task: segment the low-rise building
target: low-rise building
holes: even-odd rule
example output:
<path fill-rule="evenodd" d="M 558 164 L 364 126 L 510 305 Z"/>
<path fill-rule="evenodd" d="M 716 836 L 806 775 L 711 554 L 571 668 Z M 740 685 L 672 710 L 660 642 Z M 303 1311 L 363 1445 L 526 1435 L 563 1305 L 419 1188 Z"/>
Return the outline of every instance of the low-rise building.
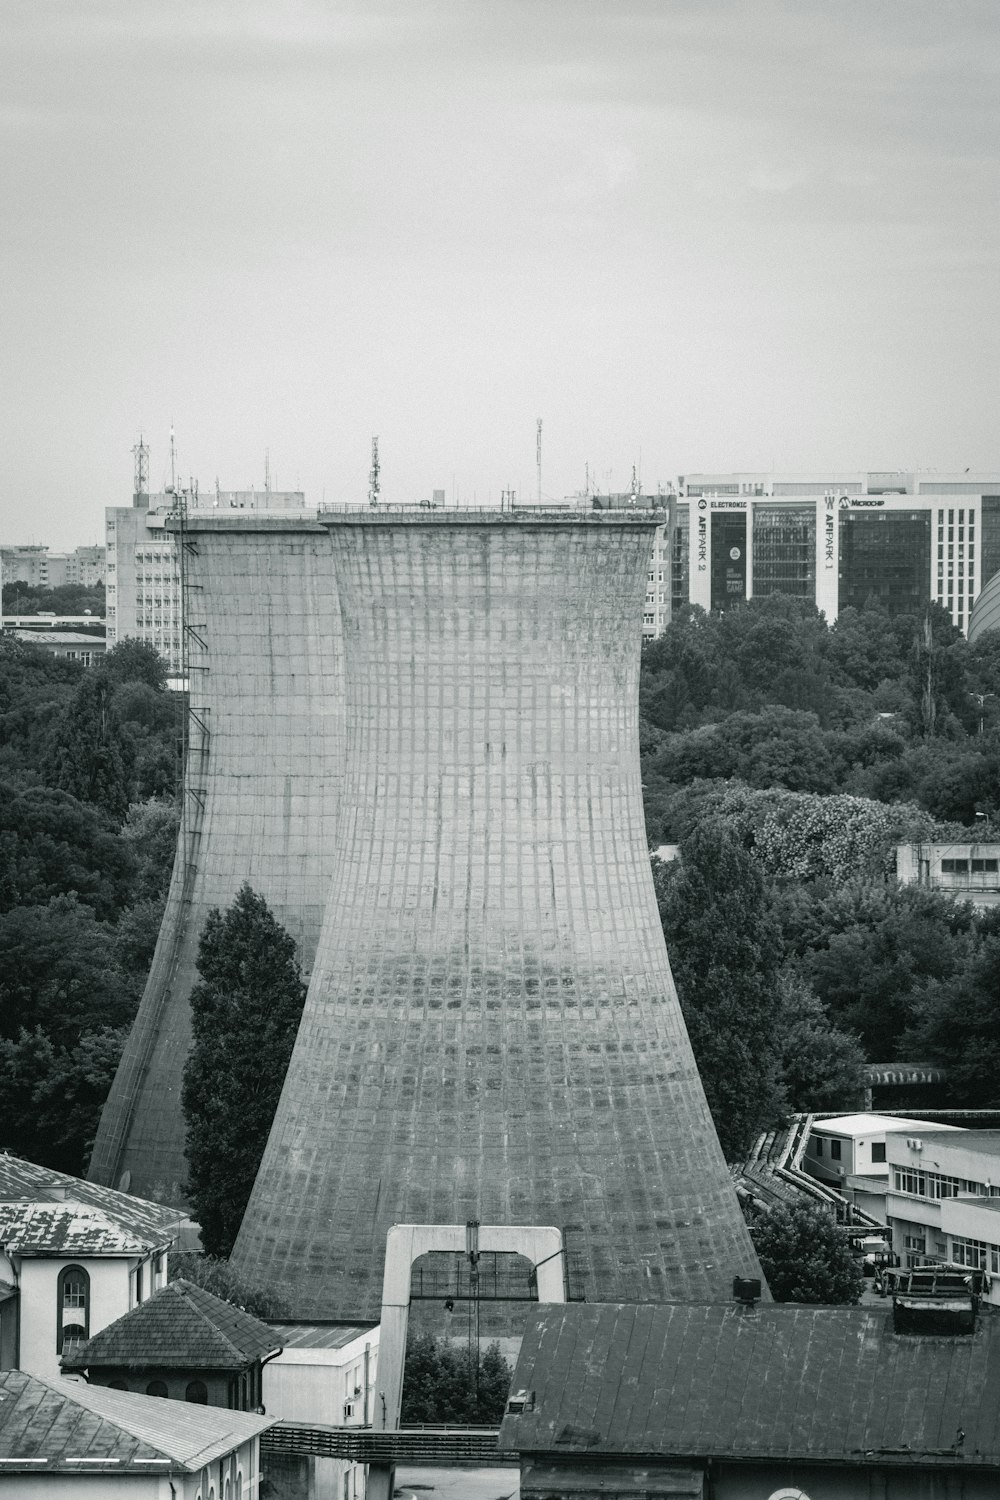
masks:
<path fill-rule="evenodd" d="M 50 1380 L 58 1378 L 63 1356 L 167 1283 L 168 1252 L 181 1239 L 185 1218 L 180 1212 L 70 1177 L 0 1153 L 0 1369 L 17 1368 Z"/>
<path fill-rule="evenodd" d="M 987 1279 L 984 1295 L 993 1305 L 1000 1305 L 1000 1130 L 954 1130 L 924 1123 L 887 1137 L 887 1162 L 889 1177 L 886 1210 L 894 1250 L 906 1267 L 936 1261 L 985 1271 Z"/>
<path fill-rule="evenodd" d="M 1000 1427 L 997 1422 L 997 1393 L 1000 1388 L 1000 1318 L 978 1316 L 971 1292 L 962 1330 L 946 1337 L 920 1332 L 922 1308 L 909 1309 L 908 1332 L 893 1307 L 818 1307 L 790 1304 L 540 1305 L 529 1313 L 500 1438 L 500 1451 L 520 1454 L 521 1500 L 589 1500 L 593 1496 L 686 1497 L 693 1500 L 825 1500 L 880 1496 L 880 1500 L 988 1500 L 1000 1487 Z"/>
<path fill-rule="evenodd" d="M 374 1408 L 379 1336 L 379 1326 L 291 1322 L 272 1324 L 272 1331 L 281 1345 L 280 1353 L 265 1364 L 263 1371 L 263 1401 L 269 1415 L 303 1425 L 360 1427 L 379 1426 Z M 361 1500 L 365 1492 L 365 1465 L 349 1458 L 286 1458 L 286 1480 L 296 1474 L 311 1494 L 334 1497 L 338 1500 Z"/>
<path fill-rule="evenodd" d="M 902 884 L 917 884 L 930 889 L 945 891 L 979 906 L 991 906 L 1000 903 L 1000 842 L 984 842 L 911 843 L 896 846 L 896 876 Z"/>
<path fill-rule="evenodd" d="M 813 1178 L 841 1191 L 849 1201 L 884 1223 L 889 1180 L 887 1141 L 893 1134 L 919 1131 L 924 1126 L 918 1121 L 873 1113 L 860 1113 L 813 1120 L 803 1159 L 803 1167 Z M 936 1128 L 952 1131 L 955 1127 L 945 1126 Z"/>
<path fill-rule="evenodd" d="M 264 1362 L 281 1352 L 281 1340 L 271 1327 L 252 1315 L 181 1277 L 160 1289 L 81 1345 L 76 1345 L 63 1360 L 63 1369 L 84 1373 L 91 1384 L 237 1410 L 255 1410 L 263 1404 L 262 1375 Z"/>
<path fill-rule="evenodd" d="M 0 1371 L 0 1476 L 5 1500 L 171 1500 L 255 1500 L 260 1492 L 260 1434 L 275 1424 L 273 1419 L 259 1414 L 191 1406 L 63 1379 L 47 1381 L 20 1371 Z"/>
<path fill-rule="evenodd" d="M 106 642 L 102 636 L 88 633 L 58 630 L 43 630 L 31 628 L 18 628 L 11 632 L 16 638 L 39 646 L 57 658 L 78 661 L 86 668 L 95 665 L 105 656 Z"/>

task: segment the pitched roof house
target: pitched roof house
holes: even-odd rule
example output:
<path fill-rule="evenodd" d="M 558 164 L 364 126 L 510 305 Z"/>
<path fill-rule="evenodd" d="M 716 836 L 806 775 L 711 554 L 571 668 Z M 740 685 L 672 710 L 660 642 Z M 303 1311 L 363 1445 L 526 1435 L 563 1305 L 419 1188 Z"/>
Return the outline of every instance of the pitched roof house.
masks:
<path fill-rule="evenodd" d="M 48 1379 L 58 1377 L 61 1358 L 74 1341 L 84 1341 L 167 1281 L 167 1254 L 182 1232 L 183 1217 L 178 1212 L 0 1154 L 0 1369 L 19 1368 Z"/>
<path fill-rule="evenodd" d="M 85 1370 L 91 1384 L 242 1410 L 261 1406 L 262 1364 L 282 1350 L 281 1338 L 266 1323 L 186 1280 L 177 1279 L 97 1333 L 63 1359 L 64 1369 Z"/>
<path fill-rule="evenodd" d="M 161 1500 L 165 1493 L 179 1500 L 246 1500 L 257 1494 L 260 1471 L 259 1436 L 274 1420 L 256 1414 L 185 1406 L 65 1380 L 49 1382 L 19 1371 L 1 1371 L 0 1376 L 0 1480 L 5 1496 L 53 1500 L 106 1493 L 128 1495 L 131 1500 Z"/>

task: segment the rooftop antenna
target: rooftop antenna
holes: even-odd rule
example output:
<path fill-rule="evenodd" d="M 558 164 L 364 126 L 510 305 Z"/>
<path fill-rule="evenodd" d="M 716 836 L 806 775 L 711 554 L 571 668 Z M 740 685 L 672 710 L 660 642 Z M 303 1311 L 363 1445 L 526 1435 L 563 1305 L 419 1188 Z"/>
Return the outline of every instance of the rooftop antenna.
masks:
<path fill-rule="evenodd" d="M 149 447 L 145 444 L 141 432 L 139 440 L 132 450 L 134 458 L 134 497 L 136 501 L 148 495 L 148 477 Z"/>
<path fill-rule="evenodd" d="M 537 499 L 540 505 L 542 496 L 542 419 L 539 417 L 536 422 L 536 456 L 537 478 Z"/>
<path fill-rule="evenodd" d="M 170 432 L 170 450 L 171 478 L 170 493 L 176 493 L 176 461 L 175 434 L 173 425 L 171 425 Z"/>
<path fill-rule="evenodd" d="M 378 506 L 380 495 L 380 476 L 379 441 L 378 435 L 372 435 L 372 448 L 371 467 L 369 477 L 369 505 L 372 509 Z"/>
<path fill-rule="evenodd" d="M 271 480 L 269 456 L 269 449 L 265 449 L 265 494 L 270 496 L 271 488 Z"/>
<path fill-rule="evenodd" d="M 638 493 L 638 482 L 636 466 L 633 463 L 631 481 L 629 494 L 631 503 L 635 506 Z"/>

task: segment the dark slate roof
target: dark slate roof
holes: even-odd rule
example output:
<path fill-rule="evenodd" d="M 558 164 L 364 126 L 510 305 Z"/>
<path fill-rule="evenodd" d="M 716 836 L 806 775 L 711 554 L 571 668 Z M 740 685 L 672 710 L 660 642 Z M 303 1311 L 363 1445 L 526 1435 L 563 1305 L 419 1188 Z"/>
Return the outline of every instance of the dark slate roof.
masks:
<path fill-rule="evenodd" d="M 974 1335 L 945 1337 L 894 1334 L 891 1309 L 762 1304 L 748 1310 L 734 1304 L 583 1305 L 543 1306 L 530 1313 L 511 1388 L 535 1393 L 534 1409 L 504 1418 L 499 1444 L 511 1450 L 685 1458 L 793 1459 L 850 1462 L 922 1461 L 1000 1466 L 1000 1318 L 982 1313 Z"/>
<path fill-rule="evenodd" d="M 27 1202 L 73 1202 L 99 1209 L 111 1216 L 137 1236 L 163 1241 L 188 1220 L 181 1210 L 134 1197 L 129 1194 L 95 1184 L 27 1161 L 0 1151 L 0 1203 Z"/>
<path fill-rule="evenodd" d="M 172 1236 L 164 1229 L 150 1233 L 140 1232 L 114 1215 L 92 1206 L 75 1202 L 38 1202 L 0 1202 L 0 1242 L 7 1250 L 28 1256 L 57 1256 L 79 1258 L 109 1256 L 145 1255 L 154 1250 L 169 1248 Z"/>
<path fill-rule="evenodd" d="M 1 1371 L 0 1376 L 0 1485 L 5 1472 L 152 1473 L 195 1472 L 274 1424 L 274 1418 L 122 1392 L 61 1380 L 53 1384 L 19 1371 Z"/>
<path fill-rule="evenodd" d="M 281 1339 L 273 1329 L 253 1316 L 184 1279 L 176 1279 L 73 1350 L 63 1363 L 76 1369 L 110 1367 L 209 1369 L 240 1369 L 282 1348 Z"/>

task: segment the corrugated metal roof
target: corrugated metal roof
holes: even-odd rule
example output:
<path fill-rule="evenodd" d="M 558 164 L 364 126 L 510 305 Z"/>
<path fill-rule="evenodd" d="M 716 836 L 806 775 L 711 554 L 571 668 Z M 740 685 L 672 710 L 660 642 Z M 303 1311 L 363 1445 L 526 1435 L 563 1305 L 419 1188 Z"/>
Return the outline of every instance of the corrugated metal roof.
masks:
<path fill-rule="evenodd" d="M 241 1369 L 282 1347 L 279 1335 L 268 1325 L 230 1303 L 185 1280 L 177 1279 L 73 1349 L 65 1364 L 77 1369 L 124 1366 L 205 1369 Z"/>
<path fill-rule="evenodd" d="M 762 1304 L 750 1309 L 734 1305 L 673 1304 L 632 1306 L 591 1304 L 541 1307 L 530 1312 L 511 1390 L 534 1391 L 535 1409 L 504 1418 L 500 1446 L 527 1452 L 554 1451 L 653 1456 L 823 1459 L 855 1462 L 906 1457 L 930 1461 L 1000 1465 L 1000 1320 L 984 1313 L 973 1336 L 895 1335 L 891 1310 Z"/>
<path fill-rule="evenodd" d="M 273 1425 L 274 1418 L 93 1387 L 80 1382 L 61 1381 L 55 1385 L 19 1371 L 1 1371 L 0 1376 L 0 1473 L 26 1469 L 140 1470 L 170 1472 L 172 1466 L 192 1473 Z"/>
<path fill-rule="evenodd" d="M 325 1349 L 340 1349 L 365 1334 L 377 1333 L 378 1324 L 347 1325 L 326 1323 L 276 1322 L 269 1325 L 284 1349 L 295 1347 Z"/>
<path fill-rule="evenodd" d="M 159 1247 L 166 1248 L 172 1237 L 167 1230 L 143 1232 L 97 1207 L 73 1202 L 35 1202 L 31 1203 L 0 1203 L 0 1244 L 22 1255 L 56 1255 L 80 1257 L 144 1254 Z"/>

